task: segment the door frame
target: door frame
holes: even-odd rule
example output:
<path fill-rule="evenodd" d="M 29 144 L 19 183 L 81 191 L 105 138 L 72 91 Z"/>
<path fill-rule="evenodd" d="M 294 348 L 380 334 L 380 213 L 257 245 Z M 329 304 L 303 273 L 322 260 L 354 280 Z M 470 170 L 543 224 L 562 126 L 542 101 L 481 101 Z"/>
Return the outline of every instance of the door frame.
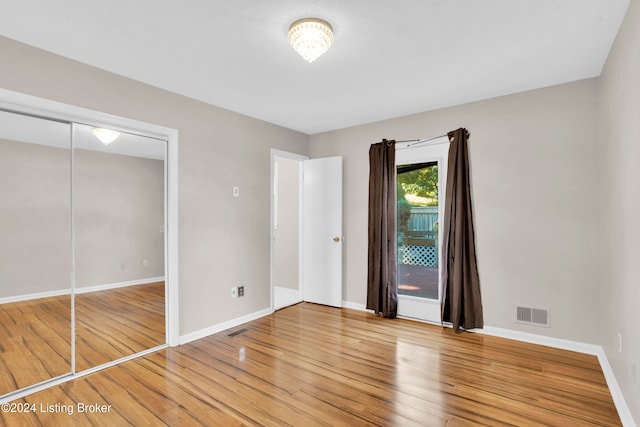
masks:
<path fill-rule="evenodd" d="M 448 152 L 450 141 L 446 135 L 420 147 L 411 147 L 409 143 L 396 145 L 396 166 L 400 165 L 433 161 L 438 161 L 438 189 L 439 201 L 438 220 L 441 224 L 444 219 L 444 211 L 446 192 L 446 173 L 448 157 Z M 441 264 L 438 263 L 438 299 L 436 300 L 398 294 L 398 317 L 402 317 L 437 324 L 441 324 L 441 306 L 443 286 Z M 442 260 L 442 233 L 438 233 L 438 258 Z M 411 154 L 410 163 L 399 159 L 407 159 Z"/>
<path fill-rule="evenodd" d="M 275 169 L 276 157 L 284 158 L 297 161 L 299 162 L 299 172 L 298 193 L 299 197 L 298 208 L 298 216 L 299 220 L 298 231 L 298 239 L 299 243 L 298 254 L 298 287 L 301 297 L 303 294 L 303 273 L 302 268 L 303 262 L 303 184 L 302 161 L 309 160 L 308 156 L 272 148 L 270 158 L 271 167 L 270 168 L 270 244 L 270 309 L 272 313 L 276 310 L 275 305 L 274 262 L 274 245 L 275 207 L 275 199 L 274 195 L 275 189 Z"/>
<path fill-rule="evenodd" d="M 166 336 L 167 344 L 172 347 L 179 345 L 179 303 L 178 248 L 178 130 L 76 106 L 33 96 L 0 88 L 0 108 L 10 111 L 26 113 L 37 117 L 50 118 L 94 126 L 106 127 L 110 129 L 134 132 L 143 136 L 166 140 L 165 181 L 165 283 L 166 300 L 165 304 Z"/>

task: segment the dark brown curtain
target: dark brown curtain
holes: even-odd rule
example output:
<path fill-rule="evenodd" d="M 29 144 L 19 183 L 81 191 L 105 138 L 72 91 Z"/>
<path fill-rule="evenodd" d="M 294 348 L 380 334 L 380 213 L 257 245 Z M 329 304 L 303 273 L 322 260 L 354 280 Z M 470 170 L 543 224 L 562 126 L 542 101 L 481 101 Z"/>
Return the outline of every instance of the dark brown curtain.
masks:
<path fill-rule="evenodd" d="M 443 282 L 442 317 L 443 322 L 452 322 L 454 330 L 479 328 L 483 328 L 483 313 L 476 257 L 474 227 L 471 199 L 468 148 L 467 142 L 469 135 L 466 129 L 461 128 L 448 133 L 450 142 L 446 188 L 442 254 Z"/>
<path fill-rule="evenodd" d="M 371 145 L 369 152 L 370 167 L 369 188 L 368 225 L 368 287 L 366 308 L 371 310 L 388 318 L 395 318 L 397 314 L 396 252 L 396 204 L 395 141 L 382 140 L 383 142 Z"/>

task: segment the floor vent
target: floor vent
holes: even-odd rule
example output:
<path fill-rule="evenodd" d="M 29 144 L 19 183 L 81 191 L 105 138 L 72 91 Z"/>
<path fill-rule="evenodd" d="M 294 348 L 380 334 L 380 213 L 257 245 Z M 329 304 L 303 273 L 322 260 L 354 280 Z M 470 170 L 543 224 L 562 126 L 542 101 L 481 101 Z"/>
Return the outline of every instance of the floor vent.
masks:
<path fill-rule="evenodd" d="M 550 326 L 549 319 L 549 310 L 547 309 L 532 308 L 528 307 L 516 306 L 516 322 L 521 323 L 529 324 L 548 327 Z"/>
<path fill-rule="evenodd" d="M 250 329 L 245 328 L 243 329 L 241 329 L 230 333 L 226 336 L 233 337 L 234 337 L 242 334 L 248 331 Z"/>

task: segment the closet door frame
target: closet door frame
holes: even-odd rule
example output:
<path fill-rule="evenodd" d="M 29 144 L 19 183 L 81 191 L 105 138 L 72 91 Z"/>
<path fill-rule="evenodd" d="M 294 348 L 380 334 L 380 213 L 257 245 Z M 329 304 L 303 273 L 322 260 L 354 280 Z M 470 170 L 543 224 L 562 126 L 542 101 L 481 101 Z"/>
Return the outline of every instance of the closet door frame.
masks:
<path fill-rule="evenodd" d="M 0 88 L 0 109 L 41 118 L 113 129 L 166 140 L 165 179 L 165 213 L 166 217 L 165 234 L 165 290 L 166 294 L 165 313 L 167 343 L 162 347 L 179 345 L 178 241 L 178 130 L 109 114 L 11 91 Z M 157 347 L 148 351 L 137 353 L 127 358 L 77 373 L 72 363 L 73 372 L 69 375 L 51 380 L 33 387 L 27 387 L 0 399 L 0 403 L 5 403 L 105 368 L 156 350 Z M 72 343 L 72 358 L 75 356 Z M 72 295 L 76 291 L 72 285 Z M 75 315 L 72 309 L 72 322 Z"/>

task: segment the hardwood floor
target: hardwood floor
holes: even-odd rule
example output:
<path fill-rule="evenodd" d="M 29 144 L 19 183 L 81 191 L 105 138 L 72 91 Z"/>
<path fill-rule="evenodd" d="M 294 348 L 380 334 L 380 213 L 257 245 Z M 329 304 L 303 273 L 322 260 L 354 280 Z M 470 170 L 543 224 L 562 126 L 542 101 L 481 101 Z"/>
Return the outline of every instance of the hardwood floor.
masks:
<path fill-rule="evenodd" d="M 621 425 L 596 357 L 471 333 L 455 334 L 452 330 L 399 319 L 391 320 L 378 318 L 369 313 L 302 303 L 233 329 L 178 347 L 160 351 L 29 396 L 13 403 L 33 405 L 30 413 L 0 413 L 0 425 L 84 426 L 89 425 L 187 425 L 344 426 L 377 425 L 386 426 L 537 425 L 574 426 L 585 425 L 612 426 Z M 104 405 L 105 412 L 78 412 L 87 404 Z M 41 406 L 52 407 L 57 411 L 43 412 Z"/>
<path fill-rule="evenodd" d="M 151 283 L 76 295 L 76 371 L 82 371 L 166 343 L 165 324 L 165 287 L 164 282 Z"/>
<path fill-rule="evenodd" d="M 165 343 L 165 311 L 164 282 L 152 283 L 76 295 L 76 371 L 79 372 Z M 70 295 L 30 300 L 0 305 L 0 396 L 19 389 L 71 372 L 71 310 Z"/>
<path fill-rule="evenodd" d="M 0 304 L 0 395 L 71 372 L 71 309 L 70 296 L 66 295 L 4 304 Z"/>

